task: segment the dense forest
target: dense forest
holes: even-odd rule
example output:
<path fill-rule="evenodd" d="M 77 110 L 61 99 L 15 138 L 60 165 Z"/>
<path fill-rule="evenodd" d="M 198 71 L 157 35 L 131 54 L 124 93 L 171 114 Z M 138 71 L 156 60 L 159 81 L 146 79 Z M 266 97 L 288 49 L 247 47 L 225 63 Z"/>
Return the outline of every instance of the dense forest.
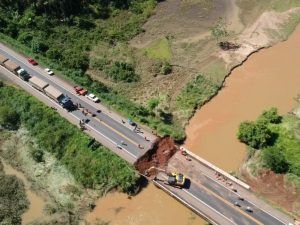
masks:
<path fill-rule="evenodd" d="M 135 192 L 137 188 L 139 176 L 132 166 L 81 131 L 75 126 L 71 124 L 65 119 L 60 116 L 57 112 L 47 107 L 31 96 L 23 91 L 17 90 L 13 87 L 5 86 L 0 88 L 0 126 L 10 129 L 18 129 L 21 125 L 25 127 L 38 145 L 39 149 L 33 153 L 33 158 L 38 162 L 43 162 L 43 152 L 47 151 L 56 157 L 58 161 L 65 165 L 74 176 L 76 180 L 85 187 L 106 191 L 112 188 L 118 188 L 128 193 Z"/>

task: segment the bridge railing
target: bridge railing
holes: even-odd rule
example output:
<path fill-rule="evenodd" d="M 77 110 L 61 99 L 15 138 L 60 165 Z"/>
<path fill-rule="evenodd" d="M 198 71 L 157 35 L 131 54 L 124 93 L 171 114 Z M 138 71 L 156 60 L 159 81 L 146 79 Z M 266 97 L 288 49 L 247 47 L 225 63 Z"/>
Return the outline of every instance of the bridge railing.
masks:
<path fill-rule="evenodd" d="M 185 147 L 181 146 L 180 149 L 181 150 L 185 151 L 187 154 L 199 161 L 206 166 L 219 173 L 226 177 L 232 181 L 249 190 L 250 188 L 250 186 L 242 181 L 233 176 L 221 169 L 204 159 L 200 157 L 192 152 L 191 152 L 187 149 Z"/>

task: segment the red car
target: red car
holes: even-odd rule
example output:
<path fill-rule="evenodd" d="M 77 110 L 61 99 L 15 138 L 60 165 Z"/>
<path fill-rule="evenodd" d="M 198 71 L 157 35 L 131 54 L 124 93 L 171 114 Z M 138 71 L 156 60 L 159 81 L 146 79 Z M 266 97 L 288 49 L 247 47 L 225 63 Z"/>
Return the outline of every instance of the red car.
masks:
<path fill-rule="evenodd" d="M 39 65 L 38 64 L 34 59 L 30 58 L 28 58 L 28 62 L 31 64 L 35 66 L 35 65 Z"/>
<path fill-rule="evenodd" d="M 87 90 L 83 89 L 83 88 L 78 86 L 74 86 L 74 90 L 75 90 L 77 94 L 82 95 L 86 95 L 87 94 Z"/>

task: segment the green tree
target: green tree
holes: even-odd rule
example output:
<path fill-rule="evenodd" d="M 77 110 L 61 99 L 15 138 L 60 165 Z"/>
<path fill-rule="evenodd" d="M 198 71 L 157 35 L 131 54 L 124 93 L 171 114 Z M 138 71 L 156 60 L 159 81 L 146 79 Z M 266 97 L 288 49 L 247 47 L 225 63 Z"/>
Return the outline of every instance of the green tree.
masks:
<path fill-rule="evenodd" d="M 270 169 L 276 173 L 286 173 L 289 169 L 289 164 L 284 154 L 278 147 L 272 146 L 273 147 L 269 147 L 263 150 L 263 160 L 265 164 L 266 167 Z"/>
<path fill-rule="evenodd" d="M 262 148 L 266 146 L 272 137 L 272 133 L 265 123 L 258 123 L 246 121 L 247 122 L 243 122 L 240 124 L 237 136 L 240 141 L 254 148 Z"/>
<path fill-rule="evenodd" d="M 8 129 L 15 130 L 19 128 L 20 124 L 20 118 L 18 113 L 14 110 L 6 106 L 2 106 L 1 108 L 0 106 L 0 125 L 5 128 Z"/>
<path fill-rule="evenodd" d="M 278 116 L 278 112 L 277 108 L 273 107 L 272 108 L 263 112 L 258 119 L 258 121 L 264 121 L 266 123 L 272 123 L 277 124 L 281 122 L 282 117 L 279 114 Z"/>

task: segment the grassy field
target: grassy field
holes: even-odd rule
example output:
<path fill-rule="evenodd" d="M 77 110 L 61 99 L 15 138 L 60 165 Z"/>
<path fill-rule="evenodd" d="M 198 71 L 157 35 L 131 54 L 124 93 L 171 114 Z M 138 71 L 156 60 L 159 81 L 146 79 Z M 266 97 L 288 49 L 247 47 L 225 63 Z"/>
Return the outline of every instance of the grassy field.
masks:
<path fill-rule="evenodd" d="M 145 54 L 149 57 L 154 59 L 163 60 L 169 61 L 171 59 L 172 55 L 170 44 L 168 39 L 167 38 L 163 38 L 159 40 L 158 40 L 153 43 L 148 47 L 145 50 Z"/>

